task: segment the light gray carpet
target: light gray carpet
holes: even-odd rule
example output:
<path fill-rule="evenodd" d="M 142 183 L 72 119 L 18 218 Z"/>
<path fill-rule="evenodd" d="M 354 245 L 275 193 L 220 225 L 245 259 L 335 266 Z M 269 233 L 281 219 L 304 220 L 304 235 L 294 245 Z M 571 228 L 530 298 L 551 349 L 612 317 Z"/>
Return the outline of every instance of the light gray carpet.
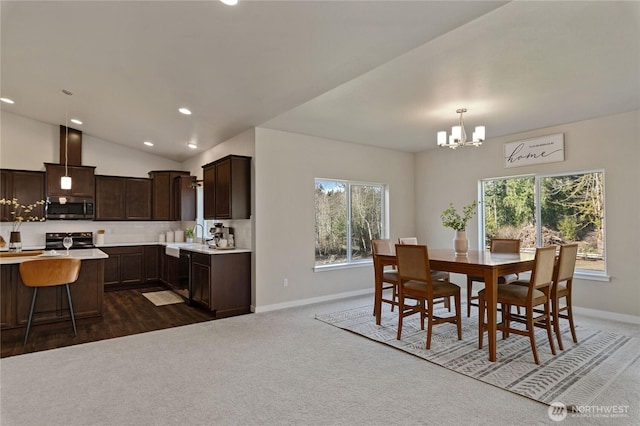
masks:
<path fill-rule="evenodd" d="M 402 339 L 397 341 L 398 313 L 390 311 L 390 305 L 384 304 L 381 325 L 376 325 L 371 305 L 318 316 L 319 320 L 390 346 L 465 375 L 546 404 L 560 402 L 567 406 L 586 406 L 606 390 L 610 383 L 640 357 L 640 339 L 580 326 L 576 327 L 578 343 L 573 343 L 567 322 L 563 321 L 562 331 L 564 350 L 560 352 L 555 341 L 556 356 L 551 353 L 546 331 L 542 329 L 536 329 L 536 344 L 540 365 L 535 365 L 529 339 L 525 336 L 513 335 L 506 340 L 497 339 L 497 362 L 489 362 L 486 335 L 484 349 L 478 350 L 478 325 L 477 310 L 473 309 L 471 318 L 463 317 L 462 340 L 457 340 L 457 330 L 454 324 L 435 325 L 430 350 L 425 349 L 426 330 L 421 330 L 419 315 L 413 315 L 404 319 Z M 439 316 L 451 316 L 444 307 L 436 307 L 435 314 Z M 464 305 L 461 312 L 467 312 Z"/>
<path fill-rule="evenodd" d="M 549 419 L 546 405 L 470 378 L 392 348 L 316 320 L 315 316 L 341 311 L 371 303 L 371 295 L 258 314 L 253 314 L 7 358 L 0 359 L 0 422 L 1 426 L 102 425 L 374 425 L 523 425 L 556 424 Z M 615 426 L 640 424 L 640 363 L 636 362 L 592 403 L 604 406 L 621 405 L 629 407 L 627 417 L 615 421 Z M 580 317 L 578 323 L 601 329 L 638 333 L 638 327 Z M 602 425 L 602 419 L 591 417 L 567 417 L 563 425 Z"/>

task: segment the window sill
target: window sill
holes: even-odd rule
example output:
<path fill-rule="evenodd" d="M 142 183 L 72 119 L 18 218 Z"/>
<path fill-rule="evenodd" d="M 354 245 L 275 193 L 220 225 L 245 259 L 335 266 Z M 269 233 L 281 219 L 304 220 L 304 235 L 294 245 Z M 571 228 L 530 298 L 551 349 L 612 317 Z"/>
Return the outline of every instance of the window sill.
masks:
<path fill-rule="evenodd" d="M 605 274 L 599 273 L 592 273 L 580 271 L 580 272 L 576 271 L 575 273 L 574 271 L 574 279 L 578 279 L 594 281 L 606 282 L 610 282 L 610 276 Z"/>
<path fill-rule="evenodd" d="M 347 263 L 333 264 L 328 265 L 314 266 L 313 271 L 316 272 L 332 271 L 335 270 L 348 269 L 365 267 L 369 267 L 373 265 L 372 259 L 367 261 Z"/>

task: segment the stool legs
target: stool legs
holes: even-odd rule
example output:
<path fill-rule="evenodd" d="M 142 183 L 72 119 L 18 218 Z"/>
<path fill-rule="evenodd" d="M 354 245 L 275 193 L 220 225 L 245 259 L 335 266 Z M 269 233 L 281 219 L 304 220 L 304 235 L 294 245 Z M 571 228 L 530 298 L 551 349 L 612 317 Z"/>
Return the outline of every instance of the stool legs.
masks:
<path fill-rule="evenodd" d="M 38 287 L 34 287 L 34 291 L 30 311 L 26 331 L 23 345 L 24 344 L 26 345 L 28 338 L 31 325 L 37 295 Z M 75 319 L 70 291 L 69 284 L 65 284 L 67 295 L 69 307 L 70 314 L 72 322 L 74 332 L 74 336 L 77 336 L 77 331 Z"/>
<path fill-rule="evenodd" d="M 34 286 L 34 291 L 29 315 L 27 327 L 24 340 L 24 344 L 26 345 L 30 329 L 35 304 L 37 293 L 38 288 Z"/>
<path fill-rule="evenodd" d="M 74 331 L 74 336 L 77 336 L 77 332 L 76 325 L 73 308 L 69 285 L 70 284 L 65 284 L 67 294 L 68 298 L 69 309 L 72 322 Z"/>

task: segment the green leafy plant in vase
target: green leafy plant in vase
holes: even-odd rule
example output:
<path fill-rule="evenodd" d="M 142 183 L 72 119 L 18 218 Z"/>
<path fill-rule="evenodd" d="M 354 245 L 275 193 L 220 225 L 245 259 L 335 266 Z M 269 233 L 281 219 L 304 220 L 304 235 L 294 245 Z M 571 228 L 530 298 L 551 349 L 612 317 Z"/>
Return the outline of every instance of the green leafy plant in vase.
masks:
<path fill-rule="evenodd" d="M 469 244 L 466 235 L 466 227 L 468 222 L 476 213 L 477 202 L 475 199 L 471 204 L 467 205 L 462 208 L 462 214 L 458 213 L 453 203 L 450 203 L 449 207 L 441 213 L 441 219 L 444 226 L 452 229 L 455 231 L 454 244 L 455 254 L 458 256 L 466 256 L 468 252 L 468 248 Z"/>
<path fill-rule="evenodd" d="M 185 234 L 186 242 L 191 243 L 192 243 L 195 235 L 195 233 L 194 229 L 190 228 L 186 228 L 185 230 Z"/>

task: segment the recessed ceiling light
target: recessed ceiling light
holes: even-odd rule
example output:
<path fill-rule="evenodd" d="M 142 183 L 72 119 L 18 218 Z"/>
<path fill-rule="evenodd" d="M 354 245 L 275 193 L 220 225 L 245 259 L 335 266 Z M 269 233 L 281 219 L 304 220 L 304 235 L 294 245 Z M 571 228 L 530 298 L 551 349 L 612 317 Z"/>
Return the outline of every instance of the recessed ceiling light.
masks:
<path fill-rule="evenodd" d="M 152 142 L 148 141 L 144 141 L 144 143 L 143 141 L 144 145 L 149 146 L 154 146 L 154 144 Z"/>
<path fill-rule="evenodd" d="M 231 6 L 233 6 L 237 4 L 238 2 L 238 0 L 219 0 L 226 5 Z"/>
<path fill-rule="evenodd" d="M 69 120 L 72 121 L 70 122 L 80 125 L 84 124 L 83 123 L 82 121 L 74 118 Z"/>
<path fill-rule="evenodd" d="M 179 109 L 179 112 L 186 115 L 191 115 L 191 111 L 188 109 L 183 107 Z"/>
<path fill-rule="evenodd" d="M 198 147 L 197 144 L 193 143 L 188 143 L 187 146 L 192 149 L 196 149 Z"/>
<path fill-rule="evenodd" d="M 15 102 L 12 100 L 11 99 L 2 97 L 1 99 L 0 97 L 0 101 L 4 103 L 10 104 L 14 104 Z"/>

